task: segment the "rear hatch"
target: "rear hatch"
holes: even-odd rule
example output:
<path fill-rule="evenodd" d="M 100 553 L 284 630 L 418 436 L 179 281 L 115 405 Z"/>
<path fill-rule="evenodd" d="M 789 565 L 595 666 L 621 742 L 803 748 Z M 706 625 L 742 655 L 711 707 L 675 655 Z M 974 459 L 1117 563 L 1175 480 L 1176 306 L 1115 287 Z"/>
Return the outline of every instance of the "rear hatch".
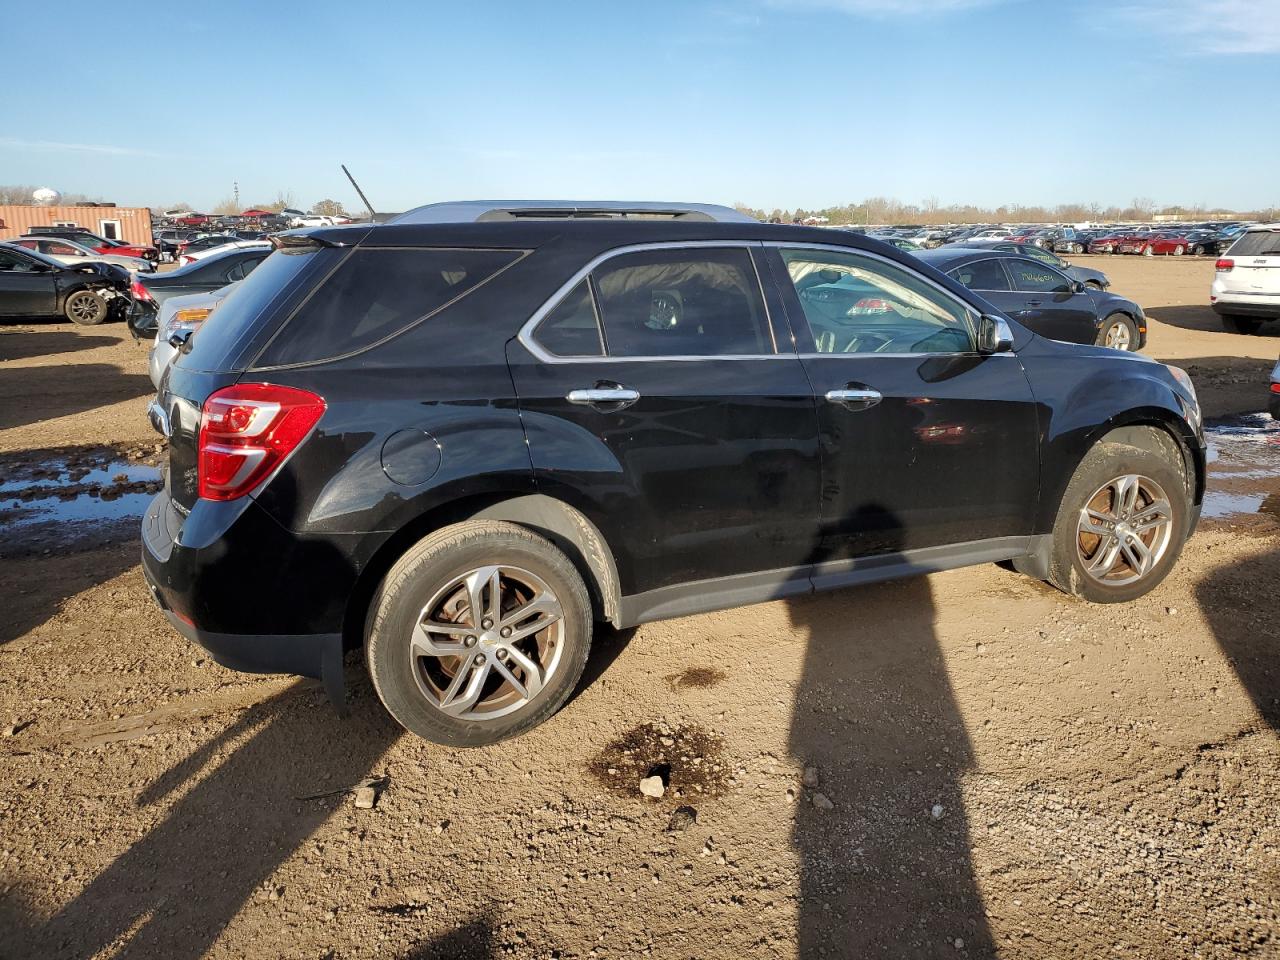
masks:
<path fill-rule="evenodd" d="M 166 482 L 173 502 L 184 514 L 198 501 L 198 445 L 201 413 L 206 400 L 213 392 L 236 383 L 284 319 L 344 254 L 344 250 L 292 236 L 235 288 L 183 348 L 162 379 L 156 403 L 162 415 L 156 418 L 169 437 L 169 468 Z"/>
<path fill-rule="evenodd" d="M 1280 301 L 1280 225 L 1266 228 L 1249 230 L 1242 234 L 1222 257 L 1233 262 L 1231 269 L 1223 275 L 1224 293 L 1276 298 Z"/>

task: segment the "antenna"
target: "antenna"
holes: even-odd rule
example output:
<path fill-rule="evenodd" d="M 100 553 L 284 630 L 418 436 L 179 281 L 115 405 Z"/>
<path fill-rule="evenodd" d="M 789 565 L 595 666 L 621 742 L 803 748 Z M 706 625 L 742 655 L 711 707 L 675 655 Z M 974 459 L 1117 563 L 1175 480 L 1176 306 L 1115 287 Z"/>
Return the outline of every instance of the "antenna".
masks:
<path fill-rule="evenodd" d="M 362 190 L 344 164 L 340 164 L 342 170 L 347 177 L 368 210 L 372 219 L 376 217 L 375 211 Z"/>

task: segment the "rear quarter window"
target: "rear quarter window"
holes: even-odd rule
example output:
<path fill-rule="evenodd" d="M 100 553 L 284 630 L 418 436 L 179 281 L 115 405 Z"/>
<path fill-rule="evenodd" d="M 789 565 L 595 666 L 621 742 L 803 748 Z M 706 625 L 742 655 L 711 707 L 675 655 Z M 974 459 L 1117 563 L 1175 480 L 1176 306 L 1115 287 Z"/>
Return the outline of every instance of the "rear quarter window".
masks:
<path fill-rule="evenodd" d="M 399 333 L 448 306 L 519 259 L 522 251 L 424 248 L 356 248 L 342 262 L 297 309 L 255 362 L 256 367 L 284 366 L 336 358 L 362 350 Z M 259 268 L 249 279 L 255 279 L 263 268 Z"/>

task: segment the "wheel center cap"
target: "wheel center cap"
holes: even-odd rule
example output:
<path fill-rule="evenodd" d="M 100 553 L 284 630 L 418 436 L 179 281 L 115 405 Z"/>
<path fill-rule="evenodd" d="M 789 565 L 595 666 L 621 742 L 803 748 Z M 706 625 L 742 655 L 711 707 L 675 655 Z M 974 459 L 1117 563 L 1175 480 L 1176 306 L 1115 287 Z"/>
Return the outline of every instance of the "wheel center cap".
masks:
<path fill-rule="evenodd" d="M 1131 526 L 1126 522 L 1122 522 L 1116 525 L 1115 531 L 1117 536 L 1122 539 L 1127 539 L 1134 536 L 1134 532 Z"/>

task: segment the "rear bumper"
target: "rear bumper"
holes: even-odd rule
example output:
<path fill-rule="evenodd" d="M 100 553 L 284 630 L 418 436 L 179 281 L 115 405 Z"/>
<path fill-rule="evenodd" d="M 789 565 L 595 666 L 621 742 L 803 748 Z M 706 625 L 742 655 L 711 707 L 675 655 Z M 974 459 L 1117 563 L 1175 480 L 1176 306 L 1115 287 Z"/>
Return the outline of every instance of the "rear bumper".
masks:
<path fill-rule="evenodd" d="M 301 561 L 299 551 L 288 546 L 297 541 L 250 501 L 232 510 L 184 518 L 173 506 L 166 491 L 152 500 L 142 523 L 142 568 L 152 596 L 175 630 L 227 668 L 253 673 L 285 673 L 321 679 L 332 701 L 341 709 L 344 699 L 342 663 L 344 648 L 340 609 L 350 589 L 339 592 L 336 616 L 333 589 L 341 589 L 329 573 Z M 198 506 L 228 507 L 232 504 L 202 504 Z M 314 582 L 317 577 L 330 580 L 328 585 Z M 192 544 L 183 543 L 189 533 Z"/>
<path fill-rule="evenodd" d="M 1224 299 L 1220 296 L 1211 306 L 1218 315 L 1233 315 L 1254 317 L 1262 319 L 1280 319 L 1280 297 L 1274 298 L 1275 302 L 1264 302 Z"/>

